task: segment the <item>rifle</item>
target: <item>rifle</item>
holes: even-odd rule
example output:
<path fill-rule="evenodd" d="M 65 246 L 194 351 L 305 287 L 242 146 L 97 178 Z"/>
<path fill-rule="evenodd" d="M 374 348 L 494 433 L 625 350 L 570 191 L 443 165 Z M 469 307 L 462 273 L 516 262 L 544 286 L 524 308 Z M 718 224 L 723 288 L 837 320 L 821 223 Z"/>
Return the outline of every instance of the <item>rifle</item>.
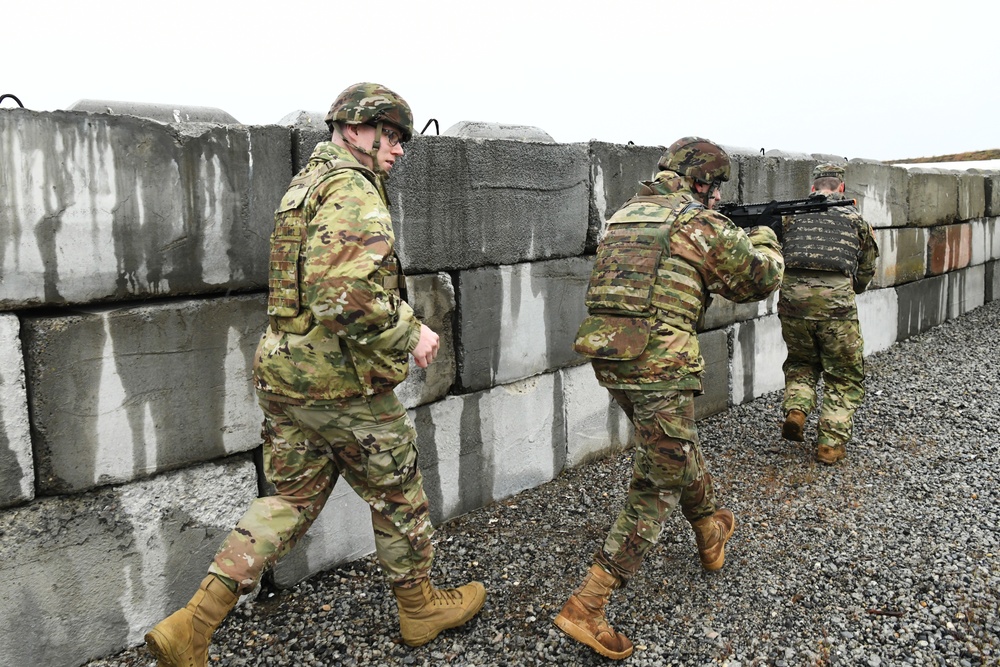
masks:
<path fill-rule="evenodd" d="M 782 236 L 782 216 L 823 211 L 832 207 L 856 205 L 856 200 L 850 199 L 829 199 L 819 194 L 814 194 L 805 199 L 788 200 L 749 204 L 727 203 L 720 204 L 716 210 L 726 216 L 738 226 L 745 229 L 762 225 L 770 227 L 781 240 Z"/>

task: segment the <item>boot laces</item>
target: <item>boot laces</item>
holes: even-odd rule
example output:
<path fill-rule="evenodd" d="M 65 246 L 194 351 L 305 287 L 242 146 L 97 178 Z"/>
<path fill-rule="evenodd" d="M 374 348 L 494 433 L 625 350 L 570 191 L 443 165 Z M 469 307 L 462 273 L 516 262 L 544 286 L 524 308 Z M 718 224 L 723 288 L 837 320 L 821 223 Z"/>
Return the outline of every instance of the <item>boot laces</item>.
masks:
<path fill-rule="evenodd" d="M 463 594 L 458 589 L 435 589 L 432 596 L 432 600 L 433 604 L 446 606 L 455 605 L 462 605 Z"/>

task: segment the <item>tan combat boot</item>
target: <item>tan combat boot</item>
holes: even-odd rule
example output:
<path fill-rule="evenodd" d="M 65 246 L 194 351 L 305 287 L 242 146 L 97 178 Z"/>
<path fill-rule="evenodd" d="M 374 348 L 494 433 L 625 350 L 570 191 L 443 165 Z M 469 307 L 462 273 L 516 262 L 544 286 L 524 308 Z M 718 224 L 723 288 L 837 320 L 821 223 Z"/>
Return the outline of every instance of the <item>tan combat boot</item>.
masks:
<path fill-rule="evenodd" d="M 723 508 L 718 510 L 712 515 L 693 522 L 692 526 L 694 530 L 701 563 L 705 570 L 714 571 L 721 569 L 725 560 L 725 545 L 735 530 L 735 519 L 733 514 L 730 510 Z"/>
<path fill-rule="evenodd" d="M 806 414 L 802 411 L 797 409 L 793 409 L 788 412 L 782 428 L 782 437 L 788 440 L 800 442 L 804 441 L 803 431 L 806 418 Z"/>
<path fill-rule="evenodd" d="M 208 647 L 212 634 L 236 603 L 239 596 L 234 593 L 215 575 L 210 574 L 202 581 L 199 589 L 184 608 L 177 611 L 159 623 L 145 635 L 147 649 L 157 660 L 157 667 L 206 667 L 208 663 Z"/>
<path fill-rule="evenodd" d="M 486 597 L 485 587 L 479 582 L 472 582 L 456 589 L 436 589 L 428 579 L 422 579 L 418 585 L 410 588 L 393 587 L 393 593 L 396 599 L 399 615 L 400 629 L 404 643 L 414 647 L 423 645 L 437 637 L 441 631 L 463 625 L 477 614 L 483 605 Z"/>
<path fill-rule="evenodd" d="M 832 445 L 818 444 L 816 459 L 820 462 L 828 465 L 832 465 L 846 457 L 846 447 L 843 445 Z"/>
<path fill-rule="evenodd" d="M 620 587 L 619 579 L 594 563 L 590 569 L 582 584 L 570 597 L 554 621 L 555 625 L 575 640 L 588 646 L 603 656 L 616 660 L 627 658 L 633 651 L 633 646 L 630 640 L 610 627 L 605 616 L 604 609 L 613 589 Z"/>

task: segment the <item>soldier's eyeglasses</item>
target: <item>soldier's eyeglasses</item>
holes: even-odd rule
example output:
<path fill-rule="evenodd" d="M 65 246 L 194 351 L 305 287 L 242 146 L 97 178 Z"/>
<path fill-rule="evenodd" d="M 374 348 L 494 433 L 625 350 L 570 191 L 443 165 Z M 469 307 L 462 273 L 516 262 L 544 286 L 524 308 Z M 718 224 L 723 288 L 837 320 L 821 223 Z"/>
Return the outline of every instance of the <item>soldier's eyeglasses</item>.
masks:
<path fill-rule="evenodd" d="M 398 145 L 402 138 L 399 133 L 394 130 L 389 128 L 383 127 L 382 132 L 386 139 L 390 147 L 394 147 Z"/>

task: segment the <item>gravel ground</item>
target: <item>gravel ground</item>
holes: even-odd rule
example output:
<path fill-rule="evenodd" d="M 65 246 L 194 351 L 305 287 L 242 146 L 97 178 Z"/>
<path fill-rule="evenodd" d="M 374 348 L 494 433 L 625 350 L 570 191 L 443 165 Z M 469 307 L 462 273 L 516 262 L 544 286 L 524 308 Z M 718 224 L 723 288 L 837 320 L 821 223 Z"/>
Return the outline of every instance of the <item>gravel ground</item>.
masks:
<path fill-rule="evenodd" d="M 858 413 L 848 459 L 833 468 L 814 463 L 811 446 L 781 440 L 779 391 L 699 422 L 703 447 L 723 502 L 736 513 L 737 526 L 723 570 L 713 575 L 700 570 L 692 531 L 677 511 L 667 520 L 660 543 L 650 551 L 637 577 L 608 605 L 609 620 L 636 643 L 630 665 L 1000 665 L 1000 511 L 995 503 L 1000 494 L 1000 401 L 995 394 L 1000 376 L 1000 300 L 873 356 L 867 362 L 868 397 Z M 394 603 L 372 556 L 318 575 L 288 591 L 263 594 L 231 614 L 215 636 L 210 664 L 223 666 L 546 665 L 597 665 L 609 662 L 558 632 L 551 621 L 584 573 L 622 503 L 631 469 L 631 453 L 623 453 L 567 471 L 551 482 L 447 523 L 437 530 L 436 582 L 453 585 L 474 578 L 485 582 L 489 595 L 481 614 L 464 628 L 449 631 L 425 647 L 411 649 L 400 643 Z M 90 667 L 153 665 L 140 647 L 111 658 L 89 662 Z M 815 414 L 807 424 L 807 439 L 815 436 Z"/>

